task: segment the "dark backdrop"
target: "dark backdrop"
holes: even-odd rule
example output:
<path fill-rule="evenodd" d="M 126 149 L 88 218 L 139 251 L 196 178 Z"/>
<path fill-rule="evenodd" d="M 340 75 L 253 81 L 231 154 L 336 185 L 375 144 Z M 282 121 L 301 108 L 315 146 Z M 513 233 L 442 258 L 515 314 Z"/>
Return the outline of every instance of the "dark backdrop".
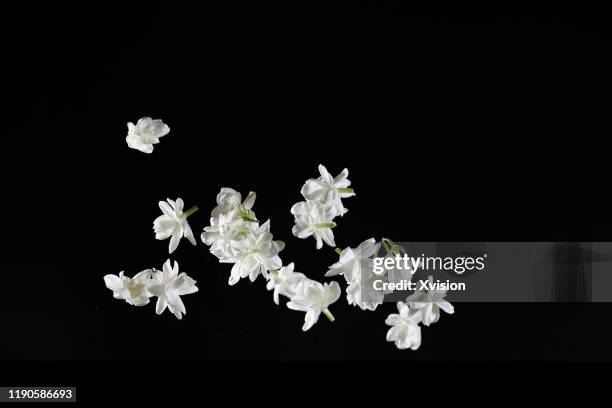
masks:
<path fill-rule="evenodd" d="M 336 360 L 398 361 L 421 360 L 610 360 L 610 331 L 606 322 L 612 307 L 607 304 L 456 304 L 456 314 L 424 330 L 420 351 L 399 351 L 385 340 L 385 317 L 396 309 L 389 303 L 370 313 L 347 305 L 344 296 L 332 307 L 337 320 L 332 324 L 323 319 L 307 334 L 301 332 L 303 314 L 275 305 L 262 280 L 227 286 L 230 265 L 219 265 L 203 244 L 193 247 L 184 240 L 172 257 L 198 282 L 200 293 L 183 297 L 188 313 L 182 322 L 167 312 L 156 317 L 153 304 L 139 309 L 113 299 L 102 280 L 104 274 L 160 267 L 167 257 L 168 241 L 154 241 L 152 222 L 159 214 L 157 201 L 178 196 L 202 209 L 189 219 L 198 238 L 220 186 L 257 191 L 256 212 L 261 219 L 271 218 L 274 236 L 288 244 L 281 258 L 318 280 L 337 257 L 329 247 L 315 252 L 313 240 L 298 240 L 291 235 L 290 205 L 300 200 L 300 186 L 323 162 L 333 174 L 348 166 L 357 196 L 346 201 L 349 211 L 335 231 L 337 246 L 355 245 L 367 238 L 387 236 L 399 241 L 573 241 L 610 240 L 609 151 L 603 141 L 608 133 L 603 111 L 604 70 L 601 22 L 596 15 L 537 16 L 413 15 L 403 9 L 355 5 L 339 8 L 220 8 L 174 10 L 151 5 L 143 9 L 95 7 L 40 9 L 10 33 L 11 88 L 18 91 L 13 103 L 28 108 L 12 117 L 14 140 L 25 158 L 8 157 L 2 164 L 8 187 L 14 192 L 7 217 L 18 238 L 9 258 L 2 320 L 11 331 L 1 336 L 2 362 L 45 361 L 99 362 Z M 149 156 L 126 147 L 126 123 L 142 116 L 162 118 L 173 130 Z"/>

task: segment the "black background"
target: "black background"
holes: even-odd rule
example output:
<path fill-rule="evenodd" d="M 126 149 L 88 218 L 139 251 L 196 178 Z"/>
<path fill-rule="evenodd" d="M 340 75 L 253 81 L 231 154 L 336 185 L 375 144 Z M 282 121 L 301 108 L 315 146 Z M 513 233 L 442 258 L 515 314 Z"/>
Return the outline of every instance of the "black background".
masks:
<path fill-rule="evenodd" d="M 364 312 L 347 305 L 344 295 L 334 306 L 335 324 L 322 319 L 309 333 L 301 333 L 303 315 L 274 304 L 263 280 L 227 286 L 230 265 L 219 265 L 203 244 L 193 247 L 184 240 L 172 257 L 197 281 L 201 292 L 184 297 L 188 315 L 180 322 L 167 312 L 156 317 L 153 304 L 139 309 L 113 299 L 101 278 L 106 274 L 160 267 L 167 257 L 168 241 L 155 241 L 151 222 L 159 215 L 158 200 L 180 197 L 202 209 L 189 220 L 198 237 L 221 186 L 259 193 L 255 208 L 260 219 L 271 218 L 274 236 L 288 244 L 281 258 L 319 281 L 336 256 L 329 247 L 316 252 L 313 240 L 298 240 L 291 235 L 290 205 L 300 200 L 299 188 L 323 162 L 334 175 L 346 166 L 358 196 L 345 201 L 350 210 L 335 230 L 337 246 L 355 245 L 367 238 L 387 236 L 399 241 L 582 241 L 611 240 L 609 151 L 606 145 L 604 44 L 601 18 L 597 14 L 502 16 L 413 14 L 403 8 L 355 4 L 341 7 L 213 7 L 201 10 L 178 10 L 156 5 L 129 10 L 104 6 L 38 8 L 9 32 L 10 88 L 16 91 L 13 105 L 26 107 L 12 117 L 14 150 L 26 157 L 2 162 L 7 185 L 19 201 L 6 217 L 16 234 L 8 261 L 2 321 L 10 329 L 1 337 L 2 362 L 83 362 L 340 361 L 611 360 L 608 304 L 457 304 L 455 314 L 424 330 L 420 351 L 400 351 L 385 341 L 385 318 L 395 307 L 387 303 L 374 312 Z M 126 147 L 126 123 L 142 116 L 161 118 L 173 129 L 149 156 Z"/>

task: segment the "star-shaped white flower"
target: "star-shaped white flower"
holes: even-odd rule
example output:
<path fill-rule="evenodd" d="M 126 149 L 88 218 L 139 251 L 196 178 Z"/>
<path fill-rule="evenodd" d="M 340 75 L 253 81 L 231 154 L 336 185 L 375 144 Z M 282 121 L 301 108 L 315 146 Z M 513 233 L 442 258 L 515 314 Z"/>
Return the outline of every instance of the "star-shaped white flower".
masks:
<path fill-rule="evenodd" d="M 333 222 L 334 214 L 330 209 L 317 202 L 298 202 L 290 209 L 295 218 L 295 224 L 292 230 L 293 235 L 301 239 L 304 239 L 310 236 L 314 236 L 316 240 L 316 248 L 321 249 L 324 242 L 331 247 L 335 247 L 334 237 L 332 229 L 337 225 Z"/>
<path fill-rule="evenodd" d="M 423 324 L 427 326 L 438 321 L 440 317 L 440 310 L 442 310 L 449 314 L 454 314 L 454 308 L 452 304 L 444 299 L 446 295 L 446 291 L 424 291 L 416 290 L 413 294 L 408 297 L 406 301 L 411 309 L 420 310 L 422 313 L 422 318 Z"/>
<path fill-rule="evenodd" d="M 138 120 L 139 121 L 135 124 L 128 122 L 128 133 L 126 140 L 129 147 L 145 153 L 152 153 L 154 146 L 152 145 L 159 143 L 159 139 L 170 132 L 170 128 L 160 120 L 154 120 L 149 117 L 145 117 Z"/>
<path fill-rule="evenodd" d="M 287 307 L 293 310 L 302 311 L 306 312 L 304 325 L 301 330 L 307 331 L 317 322 L 321 313 L 324 313 L 331 322 L 335 320 L 328 307 L 339 299 L 341 290 L 337 282 L 334 282 L 322 284 L 313 280 L 309 280 L 303 284 L 303 292 L 295 295 L 287 305 Z"/>
<path fill-rule="evenodd" d="M 163 214 L 154 220 L 153 226 L 157 241 L 170 238 L 169 251 L 170 254 L 175 251 L 182 237 L 187 238 L 195 247 L 196 243 L 195 238 L 187 220 L 187 217 L 197 210 L 197 206 L 184 213 L 183 208 L 184 204 L 182 199 L 178 198 L 176 202 L 167 198 L 167 202 L 163 201 L 158 202 Z"/>
<path fill-rule="evenodd" d="M 213 218 L 217 218 L 222 214 L 227 214 L 231 212 L 235 212 L 236 217 L 251 221 L 251 222 L 256 221 L 255 215 L 252 209 L 254 205 L 256 197 L 256 192 L 250 192 L 243 202 L 242 199 L 242 195 L 234 189 L 223 187 L 217 196 L 217 206 L 212 210 L 211 215 Z"/>
<path fill-rule="evenodd" d="M 292 298 L 303 291 L 303 286 L 307 279 L 305 275 L 298 272 L 294 272 L 294 263 L 290 263 L 289 265 L 283 266 L 280 270 L 272 272 L 266 286 L 268 290 L 272 290 L 274 291 L 273 295 L 274 301 L 278 306 L 279 303 L 279 295 L 281 295 Z"/>
<path fill-rule="evenodd" d="M 390 314 L 387 318 L 385 322 L 388 325 L 393 327 L 387 331 L 386 340 L 390 342 L 394 342 L 398 349 L 409 349 L 416 350 L 420 347 L 421 341 L 421 329 L 419 325 L 422 316 L 420 310 L 412 311 L 406 303 L 398 302 L 397 306 L 400 314 Z"/>
<path fill-rule="evenodd" d="M 233 243 L 244 239 L 251 234 L 257 231 L 260 226 L 255 222 L 247 222 L 236 215 L 237 209 L 226 214 L 221 214 L 217 217 L 211 217 L 210 221 L 211 225 L 204 228 L 201 238 L 204 243 L 210 247 L 210 252 L 219 258 L 221 262 L 234 262 L 233 249 Z"/>
<path fill-rule="evenodd" d="M 123 270 L 117 275 L 109 274 L 104 276 L 104 280 L 107 288 L 113 291 L 113 297 L 117 299 L 123 299 L 129 304 L 136 306 L 142 306 L 149 303 L 149 297 L 151 296 L 147 289 L 147 283 L 151 277 L 153 272 L 151 269 L 147 269 L 138 273 L 132 278 L 125 276 Z"/>
<path fill-rule="evenodd" d="M 148 289 L 151 294 L 158 297 L 156 307 L 156 313 L 159 315 L 167 308 L 180 320 L 183 314 L 187 312 L 180 296 L 197 292 L 196 281 L 191 278 L 185 273 L 179 273 L 179 266 L 177 262 L 172 267 L 169 259 L 164 263 L 162 271 L 156 271 L 148 284 Z"/>
<path fill-rule="evenodd" d="M 224 262 L 234 262 L 229 280 L 229 285 L 234 285 L 242 278 L 248 277 L 253 282 L 261 273 L 267 280 L 268 276 L 268 270 L 279 270 L 282 266 L 282 262 L 278 254 L 284 247 L 283 241 L 274 241 L 273 236 L 270 232 L 270 221 L 268 220 L 256 230 L 249 234 L 242 240 L 232 242 L 232 259 Z"/>
<path fill-rule="evenodd" d="M 326 206 L 333 209 L 335 215 L 343 216 L 348 211 L 343 205 L 342 198 L 347 198 L 355 195 L 353 189 L 349 188 L 351 182 L 347 179 L 349 172 L 346 168 L 335 178 L 330 175 L 325 166 L 320 164 L 318 167 L 320 173 L 320 177 L 316 179 L 311 179 L 307 180 L 301 190 L 301 192 L 305 199 L 309 201 L 320 202 Z"/>
<path fill-rule="evenodd" d="M 380 246 L 373 237 L 361 243 L 357 248 L 352 248 L 348 247 L 341 251 L 338 262 L 332 265 L 329 271 L 324 275 L 327 277 L 339 275 L 343 275 L 348 283 L 357 282 L 360 278 L 361 270 L 364 260 L 368 266 L 370 265 L 369 258 L 378 252 Z"/>

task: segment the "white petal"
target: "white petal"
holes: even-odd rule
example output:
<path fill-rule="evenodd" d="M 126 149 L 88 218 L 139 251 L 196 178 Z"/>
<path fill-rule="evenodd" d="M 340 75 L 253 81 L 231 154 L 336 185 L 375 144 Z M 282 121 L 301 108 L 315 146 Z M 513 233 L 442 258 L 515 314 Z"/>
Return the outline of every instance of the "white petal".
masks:
<path fill-rule="evenodd" d="M 167 306 L 167 301 L 166 303 L 165 297 L 158 297 L 156 305 L 156 314 L 161 315 Z"/>
<path fill-rule="evenodd" d="M 179 230 L 178 228 L 173 231 L 170 242 L 169 247 L 169 254 L 171 254 L 175 251 L 179 244 L 181 236 L 180 229 Z"/>
<path fill-rule="evenodd" d="M 175 217 L 175 212 L 174 210 L 169 203 L 164 201 L 160 201 L 159 204 L 159 206 L 162 212 L 167 216 L 173 219 L 174 215 Z"/>
<path fill-rule="evenodd" d="M 106 285 L 107 288 L 113 291 L 117 291 L 121 289 L 123 289 L 123 283 L 121 278 L 120 278 L 116 275 L 109 274 L 104 276 L 104 281 Z"/>

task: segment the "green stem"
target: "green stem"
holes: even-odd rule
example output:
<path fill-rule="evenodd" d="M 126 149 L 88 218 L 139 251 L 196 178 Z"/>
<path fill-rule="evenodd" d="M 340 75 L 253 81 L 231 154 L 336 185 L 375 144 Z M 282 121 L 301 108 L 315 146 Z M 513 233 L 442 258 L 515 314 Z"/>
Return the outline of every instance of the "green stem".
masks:
<path fill-rule="evenodd" d="M 350 188 L 338 188 L 338 190 L 337 191 L 341 193 L 354 193 L 354 189 Z"/>
<path fill-rule="evenodd" d="M 330 322 L 334 322 L 335 320 L 335 318 L 331 312 L 326 308 L 327 309 L 323 310 L 323 314 L 327 317 Z"/>
<path fill-rule="evenodd" d="M 332 228 L 336 227 L 336 224 L 332 222 L 330 223 L 321 223 L 315 224 L 315 227 L 318 228 Z"/>
<path fill-rule="evenodd" d="M 199 210 L 198 206 L 197 205 L 190 208 L 190 209 L 185 212 L 184 213 L 184 217 L 186 218 L 193 214 L 194 213 Z"/>
<path fill-rule="evenodd" d="M 336 246 L 335 251 L 336 253 L 340 255 L 342 253 L 342 249 L 341 249 L 337 247 Z"/>

